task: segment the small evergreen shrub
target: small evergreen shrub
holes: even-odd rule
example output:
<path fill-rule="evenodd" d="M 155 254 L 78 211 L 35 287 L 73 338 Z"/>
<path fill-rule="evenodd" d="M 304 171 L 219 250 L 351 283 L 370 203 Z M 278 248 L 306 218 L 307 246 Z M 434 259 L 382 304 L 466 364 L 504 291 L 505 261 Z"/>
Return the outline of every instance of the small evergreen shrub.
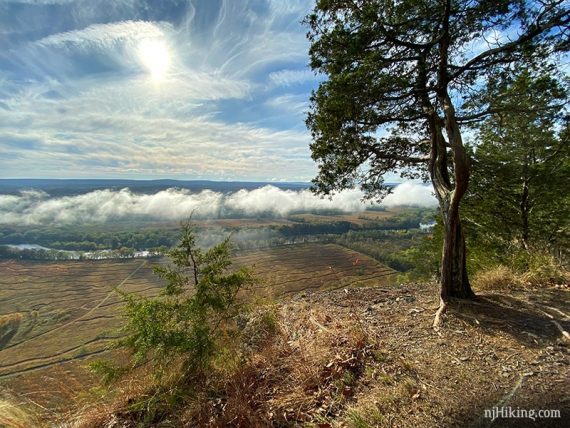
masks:
<path fill-rule="evenodd" d="M 207 250 L 200 249 L 196 244 L 196 236 L 194 228 L 189 221 L 183 224 L 182 236 L 178 245 L 168 253 L 172 264 L 155 268 L 155 272 L 166 281 L 166 285 L 158 297 L 144 297 L 132 294 L 125 295 L 127 322 L 125 328 L 128 337 L 121 342 L 132 350 L 135 364 L 150 362 L 158 374 L 176 360 L 182 362 L 183 375 L 195 373 L 207 369 L 213 358 L 220 348 L 219 343 L 220 336 L 227 334 L 228 323 L 240 312 L 240 305 L 237 299 L 238 291 L 252 282 L 251 272 L 245 268 L 231 270 L 231 244 L 229 238 Z"/>

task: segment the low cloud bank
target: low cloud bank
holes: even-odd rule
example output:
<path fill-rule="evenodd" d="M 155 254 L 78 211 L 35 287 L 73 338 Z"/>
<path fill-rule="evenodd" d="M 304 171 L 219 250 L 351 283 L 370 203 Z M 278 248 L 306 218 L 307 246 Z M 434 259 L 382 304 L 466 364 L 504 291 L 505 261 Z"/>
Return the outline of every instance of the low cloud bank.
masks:
<path fill-rule="evenodd" d="M 177 220 L 187 218 L 193 211 L 195 218 L 215 218 L 236 216 L 243 217 L 264 215 L 285 216 L 293 212 L 309 212 L 331 210 L 347 212 L 363 211 L 372 204 L 361 201 L 363 193 L 357 190 L 344 191 L 336 195 L 332 200 L 315 196 L 308 190 L 284 190 L 269 185 L 253 190 L 242 190 L 232 193 L 224 193 L 205 190 L 195 194 L 187 190 L 172 188 L 152 194 L 142 194 L 134 193 L 128 189 L 116 190 L 98 190 L 80 195 L 54 198 L 42 191 L 23 191 L 18 195 L 0 195 L 0 224 L 62 224 L 102 222 L 131 218 L 147 218 L 163 220 Z M 411 205 L 427 207 L 435 206 L 436 202 L 430 187 L 415 183 L 403 183 L 395 188 L 392 193 L 385 198 L 381 205 L 387 207 L 402 205 Z"/>
<path fill-rule="evenodd" d="M 406 182 L 397 186 L 392 193 L 385 198 L 380 205 L 387 207 L 404 206 L 434 207 L 438 205 L 437 201 L 433 193 L 431 186 L 410 182 Z"/>

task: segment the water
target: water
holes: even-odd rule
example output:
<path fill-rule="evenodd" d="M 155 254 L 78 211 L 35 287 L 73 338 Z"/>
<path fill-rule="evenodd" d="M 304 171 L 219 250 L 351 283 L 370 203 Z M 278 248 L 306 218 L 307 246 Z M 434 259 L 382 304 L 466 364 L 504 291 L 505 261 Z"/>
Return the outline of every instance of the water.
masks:
<path fill-rule="evenodd" d="M 17 249 L 22 250 L 46 250 L 48 251 L 52 249 L 45 247 L 35 244 L 16 244 L 18 245 L 10 244 L 5 245 L 8 247 Z"/>

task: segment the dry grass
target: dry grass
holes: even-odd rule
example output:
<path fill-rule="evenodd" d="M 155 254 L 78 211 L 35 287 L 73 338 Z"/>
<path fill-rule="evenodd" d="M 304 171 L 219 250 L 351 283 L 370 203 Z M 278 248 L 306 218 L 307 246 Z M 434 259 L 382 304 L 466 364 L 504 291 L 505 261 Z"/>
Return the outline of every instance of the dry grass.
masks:
<path fill-rule="evenodd" d="M 15 375 L 30 373 L 34 370 L 41 371 L 65 361 L 70 361 L 86 354 L 103 352 L 109 344 L 109 339 L 117 335 L 117 328 L 120 324 L 121 299 L 114 291 L 115 287 L 127 291 L 152 295 L 157 293 L 162 283 L 153 273 L 151 263 L 138 260 L 116 261 L 99 261 L 34 262 L 30 261 L 0 261 L 0 359 L 0 380 L 11 378 L 11 386 L 20 392 Z"/>
<path fill-rule="evenodd" d="M 357 381 L 363 376 L 367 361 L 372 361 L 374 354 L 369 338 L 354 317 L 335 319 L 325 312 L 312 310 L 302 303 L 291 303 L 277 311 L 277 306 L 271 305 L 256 309 L 244 320 L 241 337 L 225 341 L 226 349 L 215 362 L 207 376 L 181 381 L 177 377 L 178 370 L 174 369 L 157 384 L 149 372 L 140 371 L 130 374 L 98 398 L 94 397 L 77 404 L 74 412 L 67 416 L 67 423 L 74 427 L 88 428 L 107 426 L 131 426 L 142 421 L 160 426 L 208 426 L 219 427 L 282 426 L 292 422 L 299 423 L 335 417 L 351 401 Z"/>
<path fill-rule="evenodd" d="M 16 312 L 5 315 L 0 315 L 0 350 L 16 335 L 20 326 L 23 317 L 22 313 Z"/>
<path fill-rule="evenodd" d="M 160 383 L 152 375 L 152 370 L 144 367 L 121 379 L 109 389 L 98 387 L 85 391 L 93 381 L 70 376 L 69 363 L 57 365 L 61 371 L 41 376 L 34 372 L 19 375 L 16 384 L 30 383 L 20 389 L 18 397 L 5 397 L 0 404 L 0 426 L 16 427 L 65 424 L 70 427 L 147 426 L 178 427 L 189 426 L 233 427 L 296 426 L 365 428 L 369 427 L 466 426 L 478 421 L 484 409 L 499 403 L 524 374 L 524 387 L 513 399 L 512 404 L 525 408 L 566 408 L 563 399 L 568 371 L 568 349 L 551 319 L 556 319 L 564 329 L 570 329 L 570 295 L 565 288 L 540 288 L 529 290 L 521 286 L 537 280 L 500 269 L 483 277 L 478 289 L 502 287 L 500 296 L 483 292 L 477 303 L 462 302 L 450 309 L 444 329 L 437 334 L 431 329 L 433 314 L 438 305 L 436 288 L 425 284 L 356 288 L 349 291 L 304 291 L 278 303 L 258 306 L 238 322 L 241 334 L 224 337 L 225 352 L 219 355 L 207 376 L 180 380 L 176 366 Z M 315 247 L 307 245 L 297 249 L 285 248 L 266 254 L 263 260 L 255 251 L 245 254 L 243 263 L 258 262 L 258 269 L 275 276 L 276 284 L 287 285 L 287 278 L 295 278 L 289 286 L 333 289 L 339 285 L 352 284 L 361 276 L 352 254 L 340 252 L 335 246 L 321 247 L 321 258 L 315 257 Z M 50 405 L 29 394 L 30 401 L 22 398 L 22 392 L 39 390 L 73 401 L 72 410 Z M 308 261 L 322 269 L 313 283 L 307 267 Z M 377 267 L 365 263 L 363 279 Z M 38 405 L 49 409 L 38 420 Z M 331 263 L 337 263 L 336 272 L 329 273 Z"/>
<path fill-rule="evenodd" d="M 39 428 L 45 426 L 45 424 L 40 416 L 41 414 L 30 400 L 19 399 L 4 392 L 0 398 L 0 427 L 11 428 L 26 428 L 35 427 Z"/>
<path fill-rule="evenodd" d="M 499 266 L 477 273 L 473 279 L 473 285 L 476 290 L 483 290 L 481 291 L 489 290 L 506 289 L 514 287 L 518 287 L 522 285 L 521 277 L 510 267 L 499 265 Z"/>
<path fill-rule="evenodd" d="M 93 388 L 90 392 L 83 395 L 80 399 L 76 399 L 75 406 L 64 414 L 60 415 L 58 419 L 73 428 L 90 428 L 108 426 L 132 426 L 145 420 L 143 413 L 150 408 L 145 409 L 144 404 L 150 404 L 154 396 L 160 388 L 164 389 L 173 379 L 165 378 L 162 385 L 158 385 L 151 372 L 146 368 L 141 368 L 115 384 L 111 390 L 100 388 Z M 114 425 L 120 421 L 121 425 Z"/>
<path fill-rule="evenodd" d="M 0 317 L 10 317 L 9 329 L 2 327 L 2 318 L 0 318 L 0 379 L 33 370 L 41 371 L 65 361 L 72 361 L 84 353 L 102 354 L 109 344 L 109 339 L 117 335 L 117 329 L 120 325 L 121 299 L 113 290 L 114 285 L 125 291 L 152 295 L 157 293 L 163 283 L 152 272 L 152 263 L 139 260 L 103 261 L 31 262 L 0 261 L 0 272 L 5 273 L 0 279 Z M 255 290 L 256 295 L 277 296 L 303 290 L 364 285 L 372 283 L 388 283 L 392 280 L 394 271 L 359 253 L 334 245 L 307 244 L 290 246 L 262 251 L 250 251 L 238 256 L 236 265 L 255 265 L 255 272 L 264 287 Z M 17 329 L 13 312 L 16 307 L 20 312 Z"/>
<path fill-rule="evenodd" d="M 482 412 L 508 398 L 512 407 L 561 409 L 564 416 L 569 415 L 566 387 L 569 373 L 567 343 L 545 312 L 551 313 L 563 327 L 568 328 L 569 291 L 560 288 L 518 289 L 496 295 L 482 294 L 477 302 L 460 302 L 450 308 L 443 329 L 436 334 L 430 326 L 437 306 L 437 289 L 426 284 L 412 284 L 399 287 L 310 292 L 295 296 L 289 301 L 258 307 L 238 322 L 241 334 L 224 337 L 225 351 L 218 356 L 211 371 L 205 376 L 182 380 L 176 367 L 159 383 L 144 368 L 124 378 L 107 390 L 97 388 L 77 399 L 74 411 L 62 415 L 66 426 L 88 428 L 118 426 L 195 427 L 278 427 L 295 426 L 338 428 L 470 426 L 485 422 Z M 565 426 L 562 420 L 548 420 L 550 426 Z M 522 382 L 523 387 L 513 393 L 513 388 Z"/>
<path fill-rule="evenodd" d="M 298 244 L 268 249 L 248 251 L 241 254 L 235 259 L 236 265 L 252 266 L 255 274 L 261 285 L 255 289 L 256 294 L 277 297 L 301 291 L 320 289 L 341 288 L 359 286 L 392 284 L 395 280 L 396 271 L 380 264 L 375 260 L 361 253 L 333 244 Z"/>
<path fill-rule="evenodd" d="M 528 263 L 528 267 L 521 277 L 523 284 L 529 285 L 535 287 L 541 287 L 555 285 L 570 286 L 570 271 L 551 255 L 547 254 L 532 254 Z"/>
<path fill-rule="evenodd" d="M 531 254 L 528 258 L 525 269 L 518 270 L 504 265 L 500 265 L 477 273 L 473 279 L 473 284 L 476 289 L 481 290 L 506 290 L 521 287 L 543 287 L 556 285 L 566 287 L 570 285 L 570 271 L 555 260 L 552 256 L 546 255 L 535 255 Z"/>
<path fill-rule="evenodd" d="M 0 280 L 0 316 L 4 315 L 2 324 L 13 326 L 16 318 L 20 320 L 16 333 L 10 337 L 7 346 L 0 351 L 0 380 L 3 388 L 10 387 L 20 396 L 30 396 L 40 405 L 61 414 L 72 401 L 79 414 L 127 414 L 135 401 L 148 395 L 154 386 L 136 379 L 130 382 L 125 379 L 119 393 L 109 395 L 96 388 L 92 394 L 85 392 L 94 384 L 94 376 L 85 369 L 86 361 L 103 357 L 110 342 L 108 338 L 117 334 L 120 301 L 111 288 L 127 279 L 120 288 L 145 293 L 156 293 L 160 284 L 154 276 L 149 262 L 132 275 L 142 262 L 135 261 L 78 261 L 42 263 L 9 261 L 0 263 L 0 271 L 6 274 Z M 388 283 L 394 272 L 366 256 L 335 245 L 304 244 L 261 251 L 248 251 L 238 257 L 238 264 L 253 265 L 266 288 L 254 291 L 256 296 L 281 295 L 298 291 Z M 310 360 L 321 351 L 308 343 L 309 335 L 295 345 L 298 333 L 288 330 L 294 327 L 278 313 L 275 305 L 262 313 L 257 321 L 250 320 L 247 333 L 250 350 L 238 349 L 218 365 L 218 379 L 210 384 L 208 390 L 215 396 L 225 388 L 237 388 L 253 376 L 259 366 L 275 359 L 280 365 L 271 366 L 277 375 L 292 370 L 298 380 L 305 375 L 314 384 L 319 368 L 313 367 L 306 373 L 297 373 L 294 361 Z M 314 321 L 324 326 L 330 323 L 317 312 L 307 321 L 312 328 L 318 328 Z M 295 382 L 291 382 L 291 391 L 283 392 L 283 398 L 271 396 L 275 400 L 286 400 L 289 393 L 304 396 Z M 257 344 L 269 335 L 275 339 L 275 343 L 265 346 L 262 353 Z M 200 408 L 209 398 L 199 397 L 192 402 Z M 186 413 L 196 414 L 187 400 Z M 222 379 L 231 379 L 234 386 L 223 384 Z M 265 379 L 260 385 L 261 390 L 270 381 Z M 129 398 L 122 401 L 116 398 L 121 394 Z M 326 333 L 323 339 L 331 340 L 331 333 Z M 322 353 L 323 358 L 332 358 L 331 354 Z M 79 394 L 81 401 L 75 402 L 74 397 Z M 298 317 L 304 311 L 297 307 Z M 14 316 L 15 308 L 22 316 Z M 232 406 L 226 405 L 228 416 Z M 303 335 L 315 334 L 308 330 Z M 246 353 L 248 361 L 244 363 Z"/>

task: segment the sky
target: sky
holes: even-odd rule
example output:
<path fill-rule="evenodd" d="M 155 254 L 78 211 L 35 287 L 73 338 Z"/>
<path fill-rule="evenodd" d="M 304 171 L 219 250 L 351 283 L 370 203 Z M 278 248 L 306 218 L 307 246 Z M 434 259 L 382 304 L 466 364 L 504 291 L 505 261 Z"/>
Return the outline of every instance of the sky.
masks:
<path fill-rule="evenodd" d="M 308 67 L 308 43 L 301 20 L 311 8 L 312 0 L 0 0 L 0 178 L 164 178 L 261 181 L 308 181 L 316 175 L 317 167 L 310 158 L 310 136 L 304 123 L 310 93 L 320 80 Z"/>

